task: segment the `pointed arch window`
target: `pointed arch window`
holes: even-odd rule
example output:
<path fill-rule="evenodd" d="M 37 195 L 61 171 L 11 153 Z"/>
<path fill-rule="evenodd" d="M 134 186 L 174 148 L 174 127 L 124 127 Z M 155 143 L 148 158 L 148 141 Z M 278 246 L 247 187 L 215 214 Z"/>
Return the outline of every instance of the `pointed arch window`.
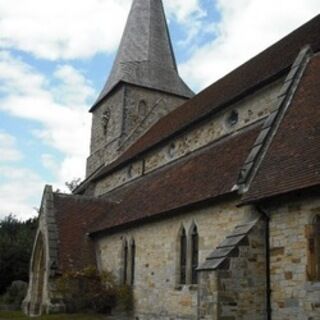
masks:
<path fill-rule="evenodd" d="M 132 240 L 131 245 L 131 285 L 134 285 L 135 277 L 135 259 L 136 251 L 135 240 Z"/>
<path fill-rule="evenodd" d="M 187 239 L 186 232 L 185 228 L 183 228 L 180 235 L 180 275 L 179 273 L 180 279 L 180 284 L 186 284 L 186 280 L 187 264 Z"/>
<path fill-rule="evenodd" d="M 147 114 L 147 108 L 148 110 L 147 104 L 145 100 L 140 100 L 138 106 L 138 112 L 141 117 L 145 117 Z"/>
<path fill-rule="evenodd" d="M 308 259 L 307 270 L 308 280 L 311 281 L 320 281 L 320 215 L 317 215 L 314 219 L 312 224 L 311 225 L 307 225 L 306 230 L 306 234 L 308 242 Z"/>
<path fill-rule="evenodd" d="M 106 110 L 102 115 L 101 119 L 103 130 L 104 135 L 107 135 L 109 123 L 111 118 L 111 115 L 110 110 Z"/>
<path fill-rule="evenodd" d="M 192 262 L 191 271 L 191 282 L 192 284 L 196 284 L 198 283 L 197 278 L 197 272 L 199 256 L 199 240 L 198 229 L 196 225 L 195 224 L 192 228 L 191 233 L 191 264 Z"/>
<path fill-rule="evenodd" d="M 127 283 L 128 267 L 128 244 L 127 240 L 124 240 L 123 255 L 123 284 L 125 284 Z"/>
<path fill-rule="evenodd" d="M 126 237 L 123 241 L 123 251 L 122 255 L 123 259 L 122 258 L 121 274 L 122 284 L 127 285 L 133 285 L 135 280 L 136 260 L 136 244 L 134 239 L 129 239 L 129 241 Z"/>

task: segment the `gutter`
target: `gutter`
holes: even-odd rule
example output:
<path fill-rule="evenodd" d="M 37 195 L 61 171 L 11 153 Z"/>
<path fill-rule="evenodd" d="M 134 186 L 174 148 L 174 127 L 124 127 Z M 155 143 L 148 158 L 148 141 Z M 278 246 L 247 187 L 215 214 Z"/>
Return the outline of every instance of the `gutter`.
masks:
<path fill-rule="evenodd" d="M 270 248 L 270 214 L 263 209 L 259 206 L 255 205 L 256 210 L 260 213 L 265 221 L 266 227 L 265 238 L 266 248 L 265 252 L 266 262 L 266 290 L 265 294 L 266 298 L 266 302 L 267 320 L 272 320 L 272 315 L 271 294 L 271 269 Z"/>

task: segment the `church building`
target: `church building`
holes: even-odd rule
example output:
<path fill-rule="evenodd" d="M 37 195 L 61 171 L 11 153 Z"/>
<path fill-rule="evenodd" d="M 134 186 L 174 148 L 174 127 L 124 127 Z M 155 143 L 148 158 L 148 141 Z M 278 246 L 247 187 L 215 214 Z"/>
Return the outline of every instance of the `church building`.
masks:
<path fill-rule="evenodd" d="M 30 315 L 65 311 L 64 303 L 56 297 L 55 282 L 62 274 L 94 265 L 101 271 L 112 272 L 119 283 L 131 286 L 134 298 L 134 313 L 131 319 L 148 320 L 271 320 L 320 320 L 320 14 L 310 21 L 196 95 L 179 76 L 163 7 L 162 0 L 134 0 L 113 67 L 103 90 L 90 110 L 92 114 L 91 148 L 87 161 L 86 178 L 70 195 L 54 192 L 51 186 L 45 186 L 39 217 L 39 225 L 32 254 L 28 292 L 23 304 L 24 311 Z"/>

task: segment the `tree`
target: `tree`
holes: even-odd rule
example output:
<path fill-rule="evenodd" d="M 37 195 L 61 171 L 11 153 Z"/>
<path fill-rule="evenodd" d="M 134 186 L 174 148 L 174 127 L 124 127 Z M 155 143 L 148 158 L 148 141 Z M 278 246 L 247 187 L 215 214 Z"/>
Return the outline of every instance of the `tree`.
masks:
<path fill-rule="evenodd" d="M 65 184 L 72 193 L 78 186 L 79 186 L 81 182 L 81 178 L 75 178 L 69 182 L 65 182 Z"/>
<path fill-rule="evenodd" d="M 33 218 L 24 222 L 18 221 L 13 215 L 9 215 L 0 221 L 0 294 L 3 294 L 13 281 L 17 280 L 28 281 L 29 267 L 33 244 L 34 239 L 37 227 L 37 218 Z"/>

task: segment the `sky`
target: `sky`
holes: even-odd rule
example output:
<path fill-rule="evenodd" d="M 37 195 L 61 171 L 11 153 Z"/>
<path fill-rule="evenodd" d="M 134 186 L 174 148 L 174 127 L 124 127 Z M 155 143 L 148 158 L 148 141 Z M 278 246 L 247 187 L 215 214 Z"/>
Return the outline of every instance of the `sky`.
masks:
<path fill-rule="evenodd" d="M 11 213 L 21 220 L 36 216 L 45 184 L 51 184 L 55 190 L 66 191 L 65 182 L 84 177 L 86 159 L 89 154 L 91 115 L 87 112 L 97 97 L 107 78 L 123 31 L 132 0 L 0 0 L 0 219 Z M 194 91 L 198 92 L 315 16 L 320 12 L 320 0 L 163 0 L 180 74 Z"/>

